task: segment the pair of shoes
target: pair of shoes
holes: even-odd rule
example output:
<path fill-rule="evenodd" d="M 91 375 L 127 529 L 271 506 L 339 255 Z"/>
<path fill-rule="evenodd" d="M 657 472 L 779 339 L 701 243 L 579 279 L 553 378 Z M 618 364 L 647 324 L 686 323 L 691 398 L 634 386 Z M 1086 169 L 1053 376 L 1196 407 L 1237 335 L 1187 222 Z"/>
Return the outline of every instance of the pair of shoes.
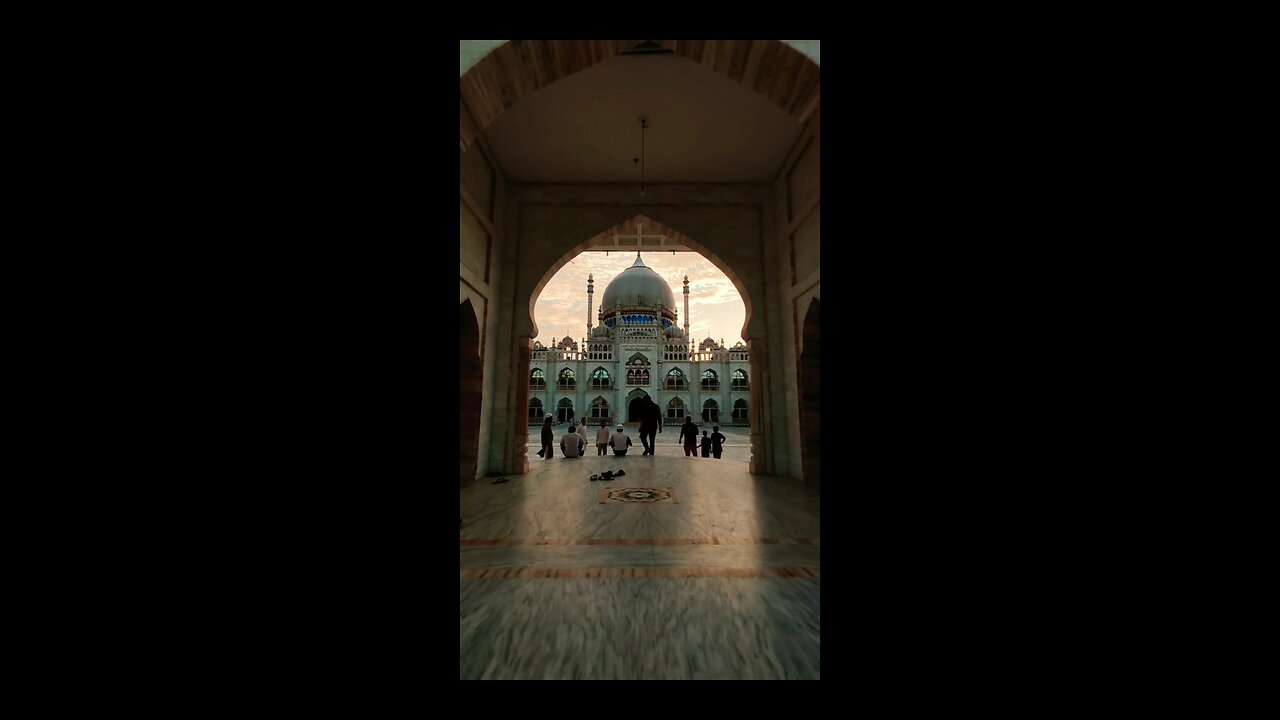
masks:
<path fill-rule="evenodd" d="M 625 471 L 621 469 L 614 473 L 613 474 L 614 477 L 620 477 L 625 475 Z"/>
<path fill-rule="evenodd" d="M 599 476 L 599 480 L 606 482 L 610 481 L 614 478 L 615 474 L 611 471 L 606 471 Z"/>
<path fill-rule="evenodd" d="M 589 480 L 594 482 L 599 480 L 599 475 L 594 474 L 590 476 Z"/>
<path fill-rule="evenodd" d="M 500 477 L 495 480 L 490 484 L 496 484 L 505 483 L 509 482 L 509 478 L 504 477 Z"/>

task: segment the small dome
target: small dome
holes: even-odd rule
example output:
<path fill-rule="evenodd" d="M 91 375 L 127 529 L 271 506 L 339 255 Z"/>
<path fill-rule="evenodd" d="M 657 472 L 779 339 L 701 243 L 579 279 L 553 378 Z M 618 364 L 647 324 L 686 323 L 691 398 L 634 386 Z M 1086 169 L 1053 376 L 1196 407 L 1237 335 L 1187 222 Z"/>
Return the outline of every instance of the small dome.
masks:
<path fill-rule="evenodd" d="M 593 328 L 593 333 L 595 337 L 600 338 L 608 338 L 608 328 L 604 325 L 599 325 Z"/>
<path fill-rule="evenodd" d="M 680 327 L 674 324 L 666 328 L 666 334 L 668 338 L 682 338 L 684 334 Z"/>

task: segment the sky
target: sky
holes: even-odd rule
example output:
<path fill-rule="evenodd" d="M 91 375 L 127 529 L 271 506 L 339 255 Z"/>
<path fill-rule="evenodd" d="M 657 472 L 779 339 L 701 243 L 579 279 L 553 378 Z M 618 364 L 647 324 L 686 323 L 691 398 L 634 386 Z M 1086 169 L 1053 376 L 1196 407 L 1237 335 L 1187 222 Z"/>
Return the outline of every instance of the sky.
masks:
<path fill-rule="evenodd" d="M 697 252 L 672 252 L 642 252 L 643 262 L 667 281 L 675 297 L 680 327 L 684 325 L 683 277 L 688 274 L 690 282 L 690 333 L 699 343 L 708 336 L 731 347 L 742 340 L 741 334 L 745 320 L 745 305 L 737 290 L 725 274 Z M 595 314 L 608 283 L 634 263 L 636 253 L 585 252 L 576 257 L 553 276 L 535 303 L 534 317 L 538 330 L 537 340 L 548 346 L 567 335 L 580 342 L 586 335 L 588 273 L 594 275 L 595 299 L 592 322 L 596 323 Z"/>

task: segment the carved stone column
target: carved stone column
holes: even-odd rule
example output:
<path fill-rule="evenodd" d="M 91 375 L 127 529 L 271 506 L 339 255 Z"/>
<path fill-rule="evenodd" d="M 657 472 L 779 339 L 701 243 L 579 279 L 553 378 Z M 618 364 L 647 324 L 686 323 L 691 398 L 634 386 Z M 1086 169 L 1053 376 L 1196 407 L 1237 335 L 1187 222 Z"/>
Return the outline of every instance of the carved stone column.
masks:
<path fill-rule="evenodd" d="M 502 471 L 506 474 L 524 474 L 528 473 L 527 443 L 530 427 L 527 419 L 529 400 L 529 379 L 532 351 L 529 338 L 523 338 L 517 345 L 517 371 L 514 378 L 514 396 L 516 401 L 513 406 L 517 409 L 524 408 L 522 412 L 512 412 L 512 442 Z"/>
<path fill-rule="evenodd" d="M 748 413 L 750 427 L 750 439 L 752 455 L 750 463 L 750 473 L 763 475 L 772 474 L 772 463 L 768 453 L 764 430 L 764 387 L 767 375 L 767 364 L 763 353 L 755 351 L 753 340 L 747 339 L 747 346 L 750 365 L 750 395 Z"/>

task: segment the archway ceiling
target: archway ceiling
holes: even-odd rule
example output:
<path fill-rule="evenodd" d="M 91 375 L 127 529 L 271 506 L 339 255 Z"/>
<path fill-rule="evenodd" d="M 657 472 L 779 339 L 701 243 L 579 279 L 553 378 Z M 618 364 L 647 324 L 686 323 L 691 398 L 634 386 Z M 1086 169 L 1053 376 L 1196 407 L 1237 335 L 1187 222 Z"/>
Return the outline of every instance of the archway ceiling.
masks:
<path fill-rule="evenodd" d="M 509 181 L 535 183 L 640 183 L 640 170 L 633 160 L 641 155 L 639 118 L 643 113 L 651 119 L 644 138 L 645 183 L 772 182 L 803 128 L 794 116 L 748 86 L 679 55 L 614 56 L 522 97 L 493 121 L 483 134 Z"/>

